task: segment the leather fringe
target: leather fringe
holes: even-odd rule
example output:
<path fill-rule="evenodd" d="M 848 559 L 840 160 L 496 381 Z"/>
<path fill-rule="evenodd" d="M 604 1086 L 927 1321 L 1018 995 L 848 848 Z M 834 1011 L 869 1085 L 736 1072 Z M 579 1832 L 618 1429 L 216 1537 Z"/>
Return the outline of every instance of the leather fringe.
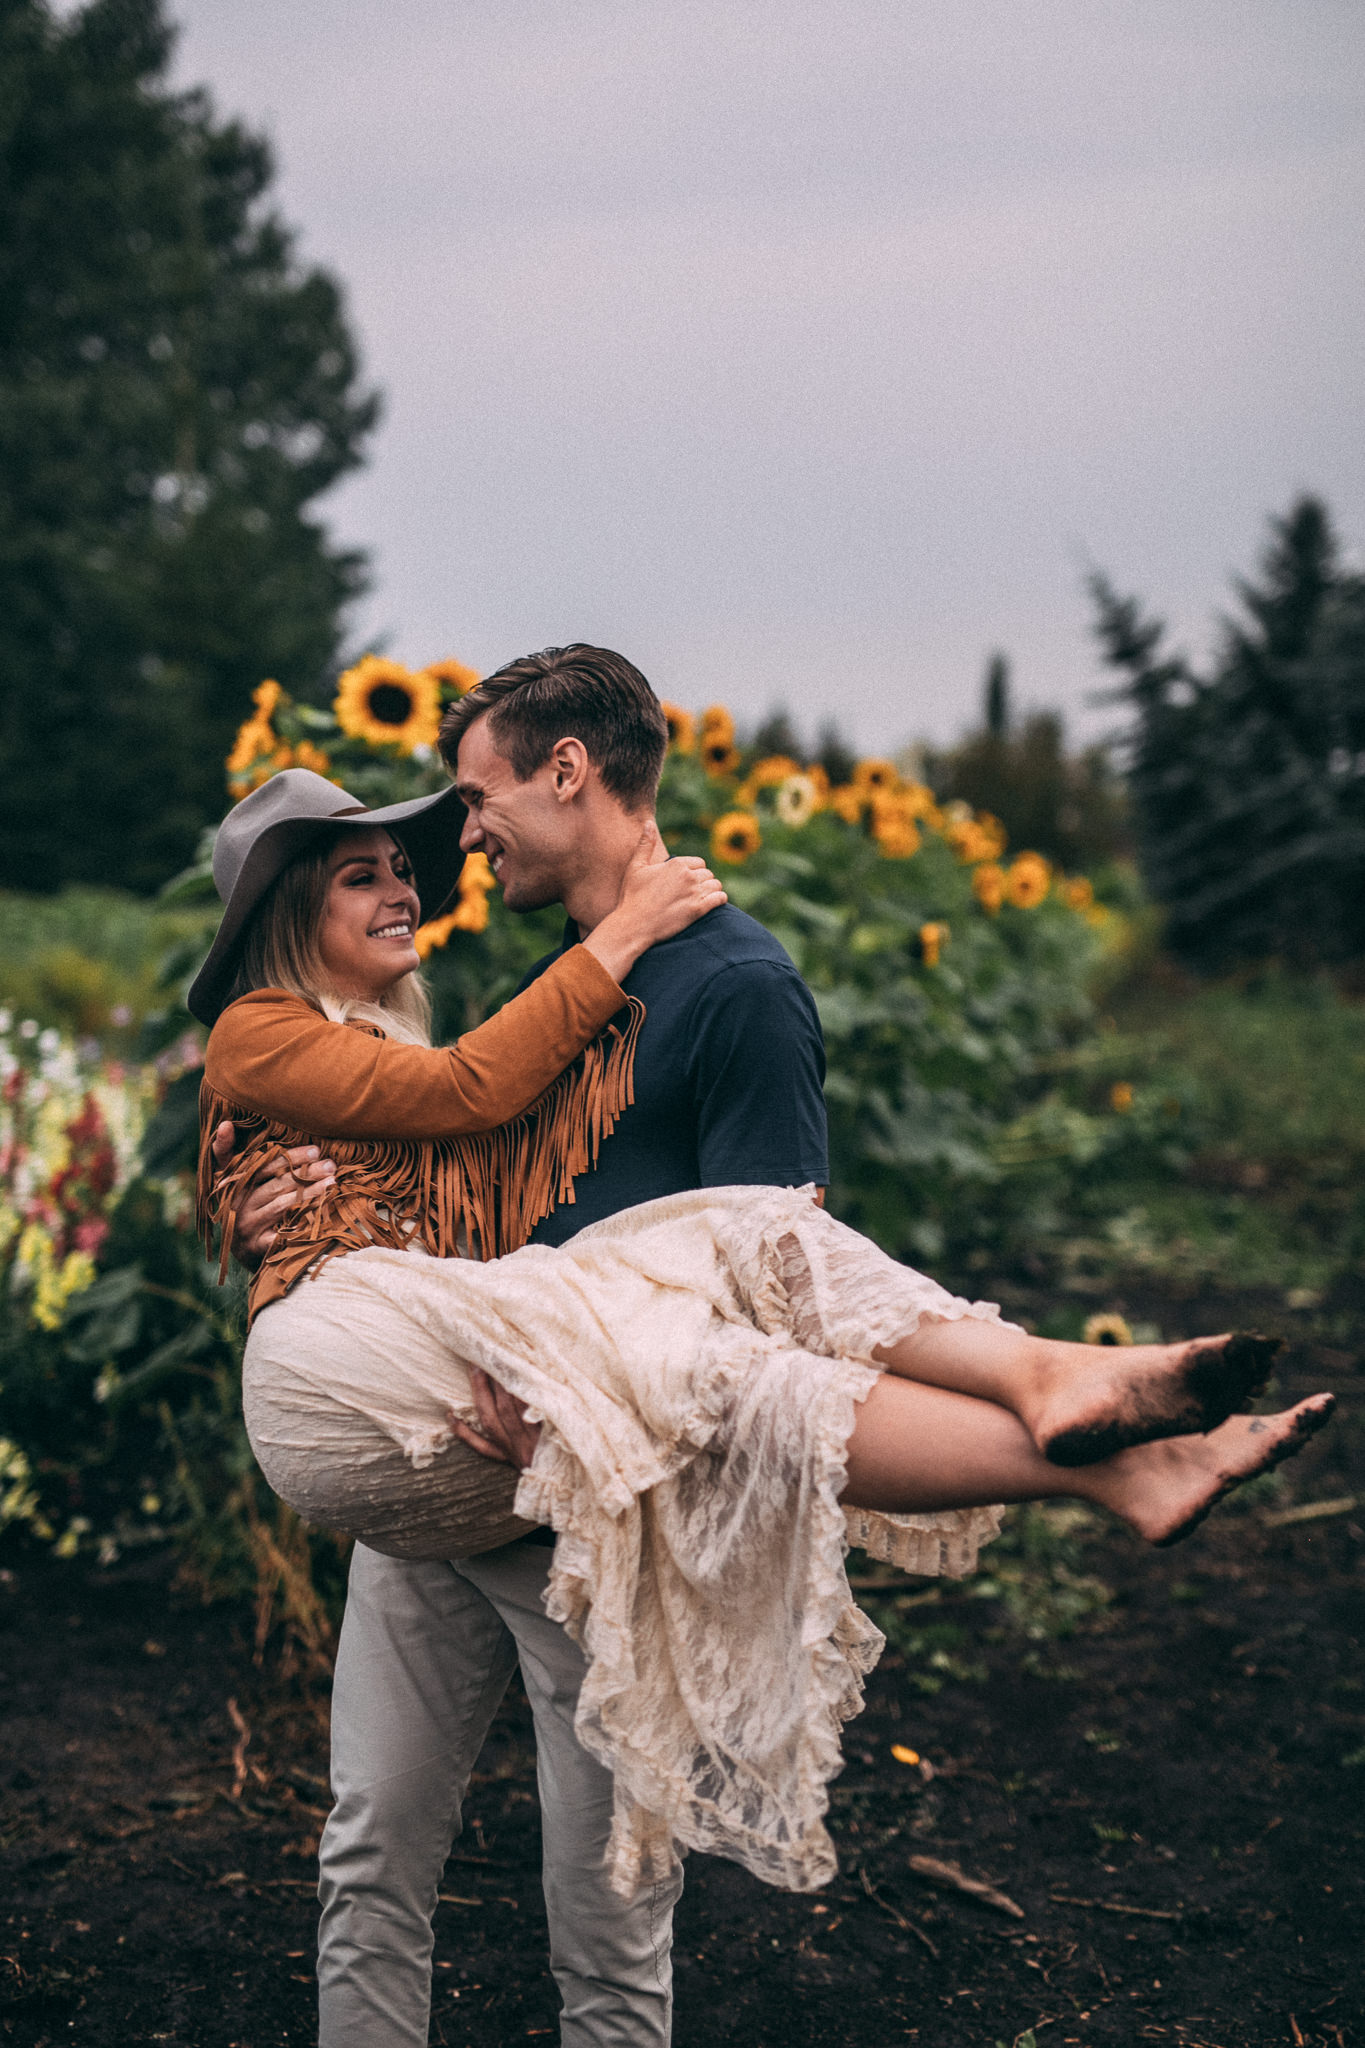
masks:
<path fill-rule="evenodd" d="M 289 1290 L 301 1276 L 340 1253 L 374 1244 L 399 1249 L 416 1244 L 437 1257 L 466 1253 L 484 1260 L 518 1249 L 554 1207 L 574 1201 L 574 1178 L 597 1164 L 600 1147 L 633 1099 L 634 1057 L 646 1009 L 637 997 L 627 997 L 627 1021 L 610 1023 L 567 1070 L 520 1116 L 487 1132 L 429 1141 L 355 1141 L 299 1132 L 224 1098 L 203 1081 L 200 1094 L 200 1143 L 196 1196 L 196 1227 L 211 1259 L 215 1230 L 219 1231 L 219 1282 L 225 1279 L 234 1241 L 237 1208 L 249 1184 L 294 1145 L 321 1143 L 338 1170 L 327 1198 L 284 1217 L 272 1247 L 250 1283 L 249 1315 Z M 217 1172 L 212 1151 L 213 1132 L 224 1118 L 237 1127 L 238 1149 L 227 1169 Z"/>

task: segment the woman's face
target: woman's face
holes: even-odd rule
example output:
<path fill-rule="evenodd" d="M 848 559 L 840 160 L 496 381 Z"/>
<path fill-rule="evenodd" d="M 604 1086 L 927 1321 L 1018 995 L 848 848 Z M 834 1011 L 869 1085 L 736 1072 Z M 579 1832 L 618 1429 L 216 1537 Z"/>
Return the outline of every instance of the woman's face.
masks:
<path fill-rule="evenodd" d="M 345 832 L 329 858 L 325 899 L 318 944 L 320 958 L 337 994 L 376 1001 L 398 980 L 421 964 L 413 941 L 419 918 L 419 903 L 406 855 L 385 830 L 375 828 Z"/>

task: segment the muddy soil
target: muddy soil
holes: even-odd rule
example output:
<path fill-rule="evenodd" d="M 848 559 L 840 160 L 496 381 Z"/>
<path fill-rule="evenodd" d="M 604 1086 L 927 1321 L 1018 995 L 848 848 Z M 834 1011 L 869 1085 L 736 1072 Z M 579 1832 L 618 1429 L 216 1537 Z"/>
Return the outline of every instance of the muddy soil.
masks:
<path fill-rule="evenodd" d="M 1075 1633 L 1029 1639 L 999 1601 L 851 1567 L 892 1640 L 849 1737 L 831 1811 L 842 1871 L 820 1897 L 777 1895 L 723 1863 L 693 1857 L 677 1926 L 677 2048 L 854 2048 L 911 2041 L 933 2048 L 1010 2048 L 1031 2030 L 1039 2047 L 1360 2048 L 1365 2041 L 1365 1467 L 1360 1334 L 1337 1318 L 1324 1341 L 1300 1340 L 1281 1379 L 1287 1397 L 1330 1384 L 1349 1413 L 1297 1463 L 1289 1488 L 1211 1524 L 1174 1552 L 1144 1553 L 1117 1530 L 1088 1537 L 1081 1569 L 1113 1594 L 1082 1589 Z M 249 1616 L 190 1605 L 172 1595 L 165 1561 L 101 1571 L 27 1560 L 0 1582 L 0 2042 L 86 2048 L 264 2048 L 313 2041 L 313 1850 L 326 1807 L 325 1702 L 292 1698 L 251 1659 Z M 508 1697 L 477 1776 L 438 1912 L 433 2043 L 485 2048 L 558 2035 L 537 1880 L 538 1825 L 529 1716 L 520 1696 Z M 1251 1320 L 1257 1305 L 1128 1300 L 1172 1333 Z M 919 1856 L 994 1888 L 994 1904 L 913 1865 Z M 1329 1511 L 1285 1521 L 1296 1504 Z"/>

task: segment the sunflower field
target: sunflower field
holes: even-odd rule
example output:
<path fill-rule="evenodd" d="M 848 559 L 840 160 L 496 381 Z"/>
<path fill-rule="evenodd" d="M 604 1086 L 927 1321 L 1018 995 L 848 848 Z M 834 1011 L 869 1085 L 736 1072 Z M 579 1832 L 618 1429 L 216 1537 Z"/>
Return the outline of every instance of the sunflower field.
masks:
<path fill-rule="evenodd" d="M 707 856 L 735 901 L 782 940 L 815 994 L 828 1046 L 833 1208 L 892 1252 L 968 1287 L 973 1273 L 1036 1259 L 1103 1205 L 1108 1177 L 1144 1147 L 1170 1138 L 1104 1063 L 1092 991 L 1127 943 L 1125 915 L 1029 849 L 1010 849 L 994 817 L 946 804 L 892 760 L 865 759 L 836 787 L 820 766 L 747 748 L 721 705 L 695 714 L 667 705 L 670 737 L 658 812 L 670 848 Z M 237 1412 L 240 1286 L 219 1289 L 189 1226 L 199 1038 L 178 1001 L 217 920 L 206 844 L 196 865 L 167 889 L 178 941 L 162 962 L 163 1010 L 143 1026 L 151 1063 L 112 1063 L 93 1036 L 78 1040 L 0 1012 L 0 1522 L 62 1550 L 118 1551 L 174 1534 L 192 1577 L 207 1589 L 255 1587 L 263 1626 L 284 1610 L 295 1642 L 316 1645 L 326 1632 L 319 1598 L 338 1562 L 328 1539 L 301 1530 L 256 1475 Z M 230 800 L 295 764 L 330 777 L 374 805 L 442 786 L 435 734 L 442 710 L 478 679 L 455 660 L 415 671 L 372 655 L 342 675 L 330 710 L 293 702 L 275 680 L 258 686 L 225 765 Z M 443 1036 L 459 1035 L 497 1007 L 562 930 L 557 913 L 508 914 L 481 854 L 467 861 L 456 907 L 418 934 Z"/>
<path fill-rule="evenodd" d="M 1133 1121 L 1098 1080 L 1078 1083 L 1096 1023 L 1091 993 L 1107 962 L 1122 952 L 1129 926 L 1119 910 L 1098 902 L 1089 878 L 1061 874 L 1036 852 L 1008 848 L 999 821 L 959 803 L 945 806 L 892 760 L 861 759 L 846 784 L 833 787 L 823 767 L 743 747 L 730 712 L 718 704 L 697 713 L 666 704 L 671 739 L 659 799 L 659 822 L 671 850 L 707 856 L 736 902 L 780 938 L 815 993 L 828 1046 L 834 1207 L 899 1257 L 965 1262 L 1007 1256 L 1062 1227 L 1067 1199 L 1135 1136 Z M 371 656 L 342 676 L 331 711 L 292 705 L 273 682 L 261 686 L 228 761 L 230 791 L 238 797 L 287 765 L 311 766 L 377 804 L 441 786 L 434 741 L 442 709 L 476 682 L 475 672 L 451 660 L 415 672 Z M 456 908 L 418 934 L 443 1036 L 470 1028 L 506 999 L 532 962 L 558 941 L 562 921 L 553 911 L 518 917 L 504 911 L 487 864 L 477 853 L 466 865 Z"/>

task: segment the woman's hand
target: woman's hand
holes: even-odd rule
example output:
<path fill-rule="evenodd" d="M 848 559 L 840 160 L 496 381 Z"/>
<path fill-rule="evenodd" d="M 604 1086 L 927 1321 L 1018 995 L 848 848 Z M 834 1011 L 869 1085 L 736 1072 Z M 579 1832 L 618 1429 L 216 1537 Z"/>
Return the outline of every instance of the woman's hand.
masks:
<path fill-rule="evenodd" d="M 582 941 L 617 982 L 622 981 L 645 950 L 678 933 L 728 900 L 725 889 L 703 860 L 695 856 L 668 857 L 656 825 L 650 820 L 625 876 L 616 908 Z"/>

